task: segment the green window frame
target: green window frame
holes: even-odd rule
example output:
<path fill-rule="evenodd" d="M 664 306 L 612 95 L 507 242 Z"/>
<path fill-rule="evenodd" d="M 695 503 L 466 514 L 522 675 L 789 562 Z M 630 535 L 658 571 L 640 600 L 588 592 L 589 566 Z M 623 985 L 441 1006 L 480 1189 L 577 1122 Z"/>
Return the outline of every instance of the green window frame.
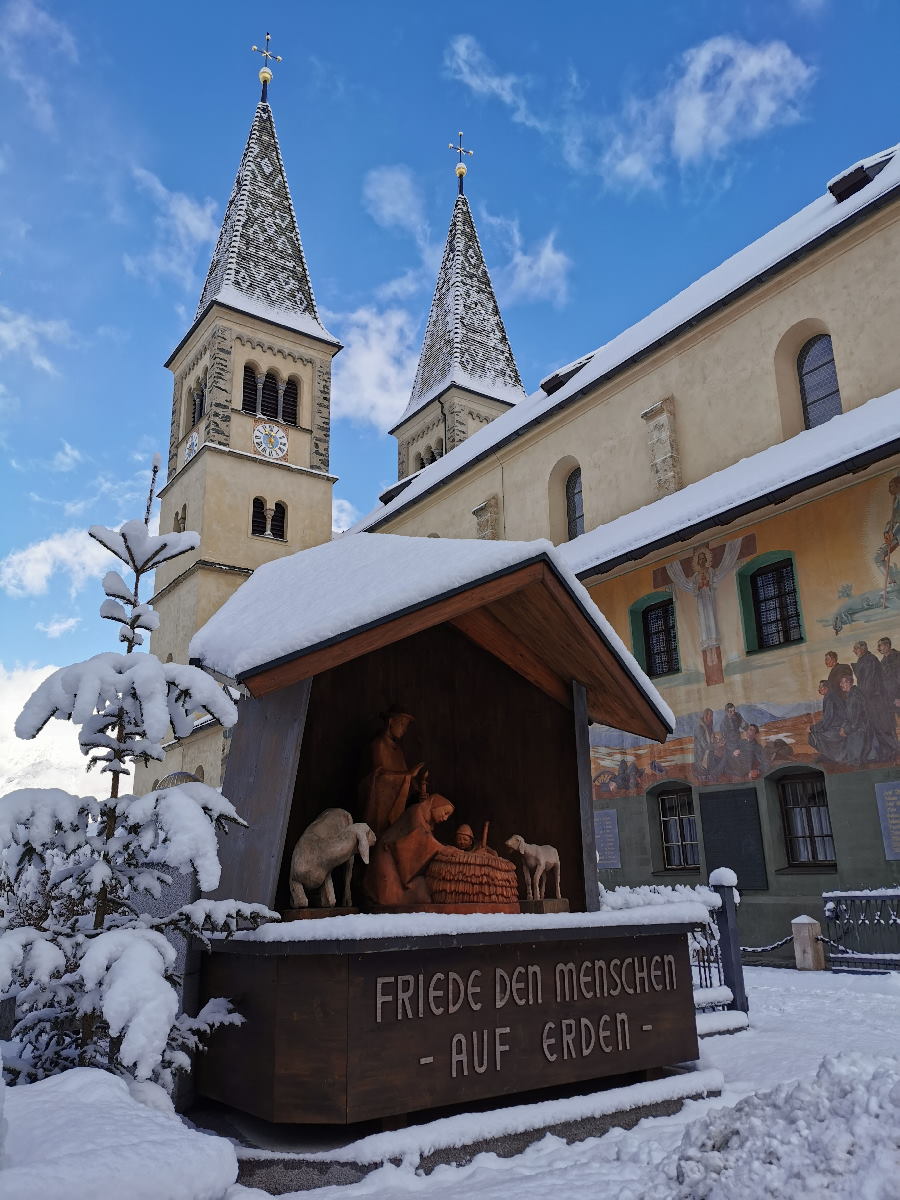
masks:
<path fill-rule="evenodd" d="M 786 550 L 778 550 L 759 555 L 742 566 L 737 573 L 738 595 L 746 650 L 748 654 L 773 650 L 804 643 L 806 639 L 802 610 L 799 583 L 799 577 L 793 552 Z M 767 644 L 760 636 L 761 623 L 757 598 L 754 594 L 754 579 L 767 568 L 775 569 L 782 564 L 789 564 L 793 585 L 792 599 L 795 603 L 796 611 L 785 615 L 786 630 L 788 634 L 783 640 Z"/>
<path fill-rule="evenodd" d="M 648 675 L 653 678 L 662 678 L 677 674 L 681 671 L 677 622 L 677 613 L 674 602 L 674 596 L 671 590 L 660 590 L 643 596 L 629 607 L 629 619 L 633 652 L 636 659 Z M 659 609 L 664 606 L 671 606 L 671 631 L 673 635 L 673 644 L 669 649 L 670 670 L 653 671 L 647 644 L 647 619 L 648 610 Z"/>

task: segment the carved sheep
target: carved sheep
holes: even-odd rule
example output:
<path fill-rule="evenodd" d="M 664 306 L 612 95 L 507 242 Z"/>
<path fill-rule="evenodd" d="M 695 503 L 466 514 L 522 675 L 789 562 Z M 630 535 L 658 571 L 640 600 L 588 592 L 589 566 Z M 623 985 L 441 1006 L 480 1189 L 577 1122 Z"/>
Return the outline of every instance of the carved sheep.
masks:
<path fill-rule="evenodd" d="M 527 843 L 521 835 L 514 835 L 505 842 L 506 848 L 521 859 L 525 884 L 525 898 L 530 901 L 544 900 L 547 877 L 552 872 L 555 877 L 555 897 L 561 900 L 560 879 L 560 861 L 557 849 L 549 845 L 538 845 Z"/>
<path fill-rule="evenodd" d="M 334 808 L 326 810 L 309 825 L 297 841 L 292 854 L 290 872 L 291 905 L 296 908 L 309 907 L 307 890 L 319 890 L 319 907 L 334 907 L 336 902 L 332 871 L 342 864 L 346 864 L 342 904 L 345 908 L 351 906 L 351 881 L 354 862 L 357 852 L 365 864 L 369 863 L 369 850 L 376 840 L 375 834 L 366 823 L 354 823 L 351 814 L 345 810 Z"/>

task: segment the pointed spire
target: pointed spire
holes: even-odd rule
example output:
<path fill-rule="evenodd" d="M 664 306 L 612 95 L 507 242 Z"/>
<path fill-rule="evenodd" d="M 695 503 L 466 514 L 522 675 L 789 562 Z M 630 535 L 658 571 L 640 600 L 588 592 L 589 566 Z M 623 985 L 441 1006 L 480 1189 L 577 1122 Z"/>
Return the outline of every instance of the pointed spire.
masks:
<path fill-rule="evenodd" d="M 324 327 L 319 318 L 270 107 L 265 98 L 258 103 L 196 313 L 198 319 L 213 301 L 272 321 L 331 342 L 337 341 Z M 262 73 L 272 76 L 266 67 Z"/>
<path fill-rule="evenodd" d="M 410 400 L 396 428 L 432 399 L 454 384 L 478 394 L 512 404 L 524 398 L 525 393 L 500 313 L 466 196 L 460 191 L 456 199 Z"/>

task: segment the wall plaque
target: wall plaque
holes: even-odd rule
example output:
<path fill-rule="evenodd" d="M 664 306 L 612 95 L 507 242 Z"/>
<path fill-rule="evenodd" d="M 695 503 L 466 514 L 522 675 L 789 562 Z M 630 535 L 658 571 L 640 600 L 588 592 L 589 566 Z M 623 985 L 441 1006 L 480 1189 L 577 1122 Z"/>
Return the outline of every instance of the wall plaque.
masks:
<path fill-rule="evenodd" d="M 617 822 L 617 812 L 614 808 L 594 811 L 594 833 L 598 870 L 611 869 L 617 869 L 621 867 L 619 838 Z"/>
<path fill-rule="evenodd" d="M 876 800 L 878 808 L 886 861 L 900 861 L 900 781 L 875 783 Z"/>

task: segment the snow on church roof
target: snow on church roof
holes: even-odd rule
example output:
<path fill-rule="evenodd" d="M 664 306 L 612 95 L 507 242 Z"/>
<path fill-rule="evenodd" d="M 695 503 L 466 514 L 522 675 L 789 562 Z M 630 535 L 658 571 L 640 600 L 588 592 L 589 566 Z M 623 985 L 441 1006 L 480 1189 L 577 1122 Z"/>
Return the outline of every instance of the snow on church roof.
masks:
<path fill-rule="evenodd" d="M 562 558 L 576 574 L 587 574 L 593 570 L 608 570 L 619 561 L 641 557 L 655 546 L 696 526 L 758 500 L 771 501 L 785 486 L 797 491 L 813 485 L 818 474 L 843 465 L 878 448 L 900 443 L 900 388 L 738 462 L 658 500 L 585 533 L 558 548 Z"/>
<path fill-rule="evenodd" d="M 585 364 L 549 396 L 539 389 L 419 473 L 415 480 L 387 504 L 377 507 L 353 527 L 357 530 L 374 528 L 449 478 L 552 414 L 554 410 L 625 366 L 690 323 L 694 324 L 722 303 L 821 239 L 837 232 L 843 223 L 900 187 L 900 147 L 894 147 L 864 161 L 876 161 L 892 155 L 884 169 L 862 189 L 840 202 L 827 191 L 801 210 L 728 259 L 647 316 L 587 356 Z"/>
<path fill-rule="evenodd" d="M 455 203 L 410 400 L 394 429 L 452 384 L 513 404 L 524 398 L 525 393 L 507 336 L 466 197 L 459 193 Z"/>
<path fill-rule="evenodd" d="M 191 660 L 231 678 L 246 677 L 274 661 L 344 637 L 491 576 L 543 558 L 549 562 L 585 614 L 662 720 L 674 727 L 674 715 L 565 562 L 556 547 L 546 540 L 524 542 L 436 539 L 390 535 L 345 534 L 329 542 L 261 565 L 193 636 L 188 650 Z"/>
<path fill-rule="evenodd" d="M 257 106 L 197 310 L 197 320 L 214 301 L 331 342 L 337 341 L 320 322 L 269 103 L 261 101 Z"/>

